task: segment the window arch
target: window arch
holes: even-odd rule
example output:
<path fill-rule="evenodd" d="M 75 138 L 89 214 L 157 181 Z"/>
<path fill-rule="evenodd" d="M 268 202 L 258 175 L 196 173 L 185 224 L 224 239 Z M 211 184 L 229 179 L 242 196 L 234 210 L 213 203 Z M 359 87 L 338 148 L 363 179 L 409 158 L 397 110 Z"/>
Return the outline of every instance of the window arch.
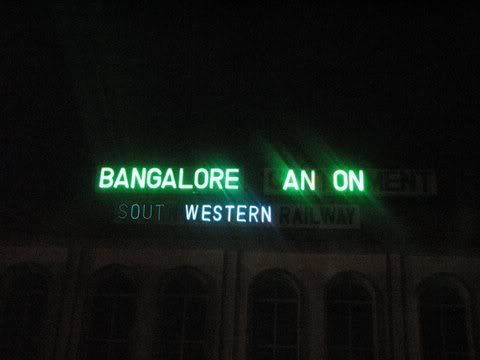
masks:
<path fill-rule="evenodd" d="M 8 354 L 9 359 L 35 359 L 41 357 L 44 350 L 43 347 L 42 335 L 44 330 L 47 314 L 49 280 L 46 273 L 32 265 L 21 265 L 9 269 L 3 285 L 4 289 L 4 294 L 1 305 L 0 330 L 0 350 L 2 354 Z"/>
<path fill-rule="evenodd" d="M 130 358 L 131 348 L 130 350 L 129 341 L 133 326 L 136 313 L 136 288 L 133 282 L 125 273 L 116 270 L 114 271 L 109 270 L 98 276 L 93 289 L 89 303 L 91 308 L 87 332 L 85 359 L 121 360 Z"/>
<path fill-rule="evenodd" d="M 153 353 L 153 359 L 184 360 L 205 360 L 209 359 L 207 345 L 207 315 L 210 299 L 208 282 L 205 277 L 194 269 L 185 268 L 173 271 L 166 279 L 161 288 L 158 304 L 159 308 L 159 319 L 157 328 L 156 341 Z"/>
<path fill-rule="evenodd" d="M 251 295 L 250 326 L 250 360 L 300 360 L 300 332 L 301 327 L 300 318 L 300 293 L 298 285 L 292 276 L 283 272 L 269 271 L 256 277 L 251 286 Z"/>
<path fill-rule="evenodd" d="M 450 276 L 446 275 L 438 275 L 424 281 L 419 288 L 418 291 L 420 330 L 424 360 L 470 359 L 470 352 L 471 346 L 469 338 L 469 326 L 468 322 L 469 318 L 468 313 L 469 296 L 466 290 L 457 280 Z"/>
<path fill-rule="evenodd" d="M 347 273 L 336 276 L 327 287 L 326 300 L 327 340 L 328 358 L 332 360 L 375 359 L 375 346 L 374 299 L 373 290 L 360 274 Z"/>

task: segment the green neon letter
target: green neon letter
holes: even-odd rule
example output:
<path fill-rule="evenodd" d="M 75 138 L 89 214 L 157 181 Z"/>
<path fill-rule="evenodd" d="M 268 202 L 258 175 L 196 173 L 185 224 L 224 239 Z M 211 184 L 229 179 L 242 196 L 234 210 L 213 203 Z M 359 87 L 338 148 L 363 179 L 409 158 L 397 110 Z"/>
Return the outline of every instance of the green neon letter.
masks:
<path fill-rule="evenodd" d="M 127 173 L 125 168 L 120 168 L 119 172 L 117 176 L 114 184 L 114 188 L 118 188 L 120 186 L 124 187 L 126 189 L 130 188 L 129 187 L 129 185 Z"/>
<path fill-rule="evenodd" d="M 295 174 L 293 170 L 291 169 L 289 169 L 287 174 L 286 179 L 283 186 L 283 190 L 285 191 L 289 189 L 289 188 L 293 188 L 293 189 L 298 191 L 299 189 L 298 182 L 295 176 Z"/>
<path fill-rule="evenodd" d="M 221 182 L 224 176 L 224 172 L 222 169 L 216 168 L 211 168 L 210 171 L 209 187 L 210 189 L 214 189 L 214 184 L 215 182 L 218 189 L 223 189 Z"/>
<path fill-rule="evenodd" d="M 183 183 L 184 179 L 184 170 L 185 169 L 181 168 L 179 170 L 179 189 L 192 189 L 193 187 L 193 185 L 191 184 L 185 184 Z"/>
<path fill-rule="evenodd" d="M 155 189 L 161 186 L 161 177 L 162 171 L 158 168 L 152 168 L 148 170 L 147 175 L 147 186 L 152 189 Z"/>
<path fill-rule="evenodd" d="M 142 168 L 141 173 L 141 175 L 139 171 L 135 166 L 132 170 L 130 187 L 135 190 L 136 184 L 137 182 L 139 186 L 139 187 L 143 189 L 145 188 L 146 176 L 146 168 Z"/>
<path fill-rule="evenodd" d="M 245 211 L 247 207 L 246 205 L 238 205 L 237 208 L 237 222 L 246 222 L 245 215 L 246 215 L 246 211 Z"/>
<path fill-rule="evenodd" d="M 174 189 L 176 189 L 176 184 L 175 179 L 172 168 L 168 168 L 166 171 L 161 187 L 163 189 L 168 186 Z"/>
<path fill-rule="evenodd" d="M 100 188 L 108 188 L 112 187 L 113 183 L 114 170 L 112 168 L 106 167 L 102 167 L 100 172 L 99 187 Z"/>
<path fill-rule="evenodd" d="M 194 176 L 194 180 L 195 188 L 200 189 L 205 189 L 208 185 L 208 171 L 204 168 L 200 168 L 196 170 Z M 203 183 L 200 183 L 199 180 L 199 176 L 201 172 L 203 175 Z"/>
<path fill-rule="evenodd" d="M 363 170 L 359 170 L 358 178 L 356 175 L 354 171 L 353 170 L 349 170 L 349 187 L 350 191 L 354 191 L 354 183 L 359 191 L 364 191 L 364 177 Z"/>
<path fill-rule="evenodd" d="M 266 221 L 270 223 L 272 222 L 272 215 L 271 206 L 261 206 L 261 217 L 262 223 Z"/>
<path fill-rule="evenodd" d="M 305 190 L 305 185 L 308 184 L 309 189 L 312 191 L 316 190 L 315 189 L 315 171 L 313 170 L 312 169 L 309 177 L 306 171 L 307 170 L 301 170 L 301 190 Z"/>
<path fill-rule="evenodd" d="M 233 174 L 237 174 L 239 173 L 239 169 L 235 168 L 228 168 L 226 170 L 225 189 L 233 189 L 237 190 L 239 187 L 238 183 L 239 179 L 238 175 L 231 175 Z"/>
<path fill-rule="evenodd" d="M 334 188 L 338 191 L 345 191 L 348 187 L 348 175 L 346 171 L 342 170 L 336 170 L 333 175 L 333 182 Z M 342 183 L 340 186 L 339 183 L 338 177 L 340 176 L 343 178 Z"/>

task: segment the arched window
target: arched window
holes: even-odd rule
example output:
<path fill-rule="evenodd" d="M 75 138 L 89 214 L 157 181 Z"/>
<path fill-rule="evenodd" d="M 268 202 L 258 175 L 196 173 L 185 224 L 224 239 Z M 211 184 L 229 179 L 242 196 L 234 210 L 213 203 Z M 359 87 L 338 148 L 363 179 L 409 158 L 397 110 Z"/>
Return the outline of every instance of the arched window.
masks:
<path fill-rule="evenodd" d="M 207 351 L 207 313 L 209 301 L 209 296 L 206 283 L 198 276 L 189 271 L 180 271 L 168 279 L 160 294 L 159 304 L 160 314 L 156 337 L 157 339 L 153 354 L 154 359 L 171 360 L 208 360 Z"/>
<path fill-rule="evenodd" d="M 374 309 L 372 295 L 363 284 L 361 280 L 357 279 L 353 276 L 346 275 L 338 277 L 327 287 L 326 306 L 328 359 L 333 360 L 348 360 L 359 359 L 366 360 L 374 359 Z"/>
<path fill-rule="evenodd" d="M 114 273 L 97 283 L 91 298 L 91 307 L 90 320 L 87 332 L 87 346 L 86 359 L 91 360 L 97 359 L 108 360 L 125 360 L 130 358 L 129 338 L 132 330 L 136 312 L 136 303 L 135 299 L 136 291 L 134 284 L 123 273 Z"/>
<path fill-rule="evenodd" d="M 47 304 L 48 284 L 47 279 L 44 275 L 26 268 L 15 272 L 6 282 L 5 287 L 5 295 L 2 299 L 1 307 L 0 328 L 0 351 L 3 356 L 8 354 L 8 359 L 36 359 L 41 357 L 43 352 L 42 335 L 47 314 Z"/>
<path fill-rule="evenodd" d="M 442 360 L 453 359 L 458 360 L 469 359 L 469 344 L 467 326 L 467 305 L 464 296 L 460 293 L 459 288 L 450 281 L 441 281 L 441 278 L 425 282 L 420 288 L 419 293 L 420 329 L 422 342 L 423 354 L 423 360 Z"/>
<path fill-rule="evenodd" d="M 298 288 L 288 276 L 278 273 L 267 273 L 262 275 L 255 280 L 251 289 L 250 334 L 250 360 L 296 360 L 300 359 L 300 347 L 299 343 L 300 331 L 300 298 Z"/>

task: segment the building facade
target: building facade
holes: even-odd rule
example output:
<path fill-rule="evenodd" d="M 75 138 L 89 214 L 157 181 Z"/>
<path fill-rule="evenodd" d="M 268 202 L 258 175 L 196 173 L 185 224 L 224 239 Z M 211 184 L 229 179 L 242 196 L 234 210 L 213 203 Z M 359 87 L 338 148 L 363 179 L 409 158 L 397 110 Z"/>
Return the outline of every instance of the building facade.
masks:
<path fill-rule="evenodd" d="M 438 177 L 438 188 L 432 196 L 381 197 L 350 201 L 359 209 L 358 225 L 351 228 L 293 227 L 246 227 L 229 225 L 123 224 L 115 223 L 112 200 L 95 193 L 89 166 L 74 175 L 88 180 L 74 182 L 74 193 L 49 215 L 49 230 L 5 232 L 0 249 L 0 351 L 7 359 L 104 360 L 276 360 L 353 359 L 372 360 L 471 360 L 479 358 L 480 292 L 479 220 L 474 185 L 470 184 L 471 193 L 461 186 L 477 175 L 452 162 L 446 171 L 437 159 L 420 163 L 421 168 L 433 168 Z M 198 135 L 198 143 L 220 142 L 221 146 L 239 141 L 235 136 L 221 138 L 210 132 L 227 113 L 240 130 L 245 127 L 241 120 L 261 107 L 255 99 L 241 107 L 234 98 L 242 91 L 254 93 L 257 85 L 242 85 L 229 69 L 211 72 L 209 55 L 199 50 L 204 38 L 196 32 L 206 24 L 188 20 L 177 22 L 166 14 L 149 13 L 143 18 L 132 16 L 128 6 L 94 2 L 86 6 L 70 4 L 52 10 L 56 40 L 64 55 L 78 118 L 84 133 L 86 150 L 93 166 L 102 165 L 105 160 L 146 159 L 131 138 L 149 134 L 145 141 L 151 150 L 148 160 L 182 154 L 181 160 L 196 155 L 189 141 L 180 142 L 182 131 L 196 121 L 208 129 Z M 248 156 L 250 144 L 238 150 L 247 165 L 263 173 L 263 168 Z M 222 95 L 224 100 L 221 110 L 212 99 Z M 406 161 L 397 167 L 416 168 L 420 165 Z M 228 96 L 230 82 L 240 88 Z M 271 104 L 264 111 L 284 111 Z M 150 50 L 158 42 L 162 43 L 156 51 Z M 346 201 L 330 198 L 331 204 Z M 329 63 L 327 54 L 319 62 Z"/>
<path fill-rule="evenodd" d="M 129 244 L 93 246 L 91 240 L 78 239 L 68 247 L 50 239 L 35 238 L 30 245 L 9 245 L 2 250 L 2 305 L 3 351 L 13 358 L 28 358 L 71 359 L 404 359 L 476 359 L 478 340 L 478 275 L 479 261 L 476 256 L 458 255 L 355 253 L 308 253 L 274 249 L 259 251 L 243 250 L 162 248 L 154 245 L 161 238 L 133 239 Z"/>

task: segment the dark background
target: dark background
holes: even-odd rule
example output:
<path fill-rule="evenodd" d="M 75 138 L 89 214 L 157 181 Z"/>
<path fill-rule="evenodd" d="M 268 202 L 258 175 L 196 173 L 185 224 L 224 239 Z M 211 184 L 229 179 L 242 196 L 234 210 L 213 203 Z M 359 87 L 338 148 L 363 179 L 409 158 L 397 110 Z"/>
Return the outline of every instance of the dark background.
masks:
<path fill-rule="evenodd" d="M 480 58 L 478 19 L 472 5 L 446 7 L 366 4 L 353 6 L 343 2 L 315 7 L 243 5 L 217 7 L 209 3 L 177 2 L 159 5 L 154 1 L 123 1 L 72 2 L 61 6 L 48 3 L 27 6 L 12 2 L 2 5 L 0 105 L 3 128 L 1 132 L 1 216 L 3 229 L 29 229 L 42 225 L 49 231 L 76 221 L 67 214 L 72 205 L 94 202 L 92 180 L 97 166 L 105 162 L 162 161 L 171 165 L 201 163 L 210 159 L 222 159 L 259 172 L 271 162 L 272 150 L 301 163 L 314 163 L 325 154 L 363 166 L 382 168 L 435 168 L 451 201 L 436 206 L 458 206 L 478 210 L 479 109 L 478 66 Z M 104 107 L 92 116 L 84 111 L 88 102 Z M 91 93 L 85 82 L 103 84 L 99 92 Z"/>

